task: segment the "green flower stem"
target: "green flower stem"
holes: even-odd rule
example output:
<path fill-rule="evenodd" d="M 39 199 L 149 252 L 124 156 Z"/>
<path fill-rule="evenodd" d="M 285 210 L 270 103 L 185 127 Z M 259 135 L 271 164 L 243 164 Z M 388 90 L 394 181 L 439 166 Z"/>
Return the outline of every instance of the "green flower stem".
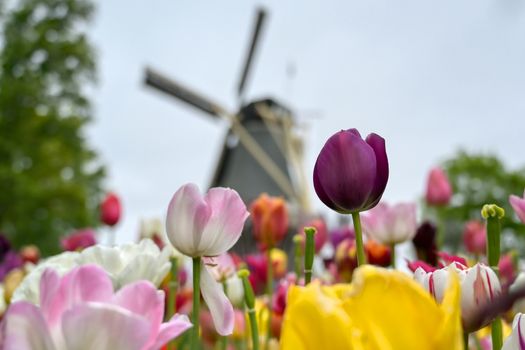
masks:
<path fill-rule="evenodd" d="M 245 299 L 245 303 L 248 309 L 248 313 L 251 333 L 252 339 L 252 350 L 259 350 L 259 337 L 257 324 L 256 320 L 255 309 L 255 296 L 252 288 L 248 280 L 249 271 L 245 269 L 241 269 L 238 273 L 238 276 L 241 278 L 244 290 Z"/>
<path fill-rule="evenodd" d="M 299 280 L 301 273 L 302 269 L 303 255 L 304 255 L 303 248 L 304 239 L 302 235 L 301 234 L 297 234 L 293 237 L 294 247 L 294 271 L 296 275 L 296 276 Z"/>
<path fill-rule="evenodd" d="M 273 285 L 273 266 L 271 256 L 272 248 L 270 247 L 267 251 L 267 282 L 266 289 L 268 300 L 268 325 L 267 336 L 265 342 L 265 349 L 267 350 L 269 347 L 269 343 L 272 335 L 271 332 L 272 319 Z"/>
<path fill-rule="evenodd" d="M 226 336 L 221 336 L 220 339 L 220 349 L 222 350 L 226 350 L 228 346 L 228 337 Z M 224 291 L 224 293 L 227 297 L 228 295 L 228 291 L 226 279 L 223 279 L 221 283 Z"/>
<path fill-rule="evenodd" d="M 192 262 L 193 264 L 193 297 L 192 320 L 193 326 L 192 330 L 191 345 L 191 350 L 197 350 L 200 348 L 199 339 L 199 319 L 200 297 L 200 277 L 201 257 L 194 257 Z"/>
<path fill-rule="evenodd" d="M 315 252 L 315 243 L 314 236 L 317 230 L 313 227 L 305 227 L 304 230 L 306 237 L 305 251 L 304 268 L 305 285 L 308 285 L 311 281 L 313 264 Z"/>
<path fill-rule="evenodd" d="M 463 338 L 464 350 L 468 350 L 469 348 L 469 334 L 470 333 L 467 332 L 463 333 Z"/>
<path fill-rule="evenodd" d="M 176 297 L 178 285 L 178 262 L 176 258 L 171 258 L 171 277 L 168 286 L 168 302 L 166 316 L 166 321 L 168 321 L 172 318 L 175 313 L 176 303 Z M 168 343 L 168 350 L 175 350 L 175 341 L 173 340 Z"/>
<path fill-rule="evenodd" d="M 391 267 L 394 269 L 396 269 L 396 243 L 392 243 L 390 246 L 391 250 Z"/>
<path fill-rule="evenodd" d="M 494 204 L 484 205 L 481 211 L 481 215 L 487 222 L 487 254 L 489 265 L 499 277 L 499 271 L 498 267 L 500 256 L 500 244 L 501 228 L 500 221 L 505 215 L 504 209 Z M 492 346 L 493 350 L 500 350 L 503 343 L 501 318 L 497 317 L 492 323 L 491 329 L 492 337 Z"/>
<path fill-rule="evenodd" d="M 492 322 L 491 326 L 492 346 L 492 350 L 499 350 L 501 349 L 503 345 L 502 328 L 502 322 L 500 317 L 498 317 Z"/>
<path fill-rule="evenodd" d="M 358 266 L 360 266 L 366 264 L 366 258 L 364 250 L 363 242 L 362 237 L 362 232 L 361 223 L 360 219 L 359 212 L 353 212 L 352 215 L 355 233 L 356 240 L 357 256 L 357 260 Z"/>

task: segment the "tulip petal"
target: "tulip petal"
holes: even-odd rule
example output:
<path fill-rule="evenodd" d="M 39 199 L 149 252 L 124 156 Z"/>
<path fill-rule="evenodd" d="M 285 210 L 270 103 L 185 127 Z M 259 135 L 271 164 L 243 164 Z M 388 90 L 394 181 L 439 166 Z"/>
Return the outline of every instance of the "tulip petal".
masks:
<path fill-rule="evenodd" d="M 45 321 L 38 307 L 28 302 L 22 301 L 11 304 L 2 322 L 2 335 L 3 339 L 0 339 L 0 343 L 3 349 L 10 350 L 31 350 L 35 349 L 44 350 L 51 350 L 55 349 L 48 329 Z"/>
<path fill-rule="evenodd" d="M 63 316 L 62 327 L 65 345 L 68 350 L 111 350 L 116 349 L 139 350 L 143 348 L 147 343 L 150 333 L 150 325 L 147 319 L 116 306 L 112 306 L 107 304 L 91 303 L 87 303 L 77 306 L 65 312 Z"/>
<path fill-rule="evenodd" d="M 75 269 L 68 273 L 59 280 L 58 275 L 53 270 L 48 269 L 43 273 L 40 283 L 40 288 L 42 297 L 41 302 L 41 311 L 51 328 L 59 321 L 63 312 L 80 303 L 94 301 L 102 302 L 111 300 L 113 293 L 113 286 L 111 281 L 104 270 L 95 265 L 86 265 Z M 59 287 L 55 285 L 59 281 Z"/>
<path fill-rule="evenodd" d="M 515 212 L 519 218 L 524 224 L 525 222 L 525 199 L 519 197 L 515 195 L 510 195 L 509 200 L 509 201 Z"/>
<path fill-rule="evenodd" d="M 153 282 L 159 284 L 168 273 L 170 269 L 170 263 L 168 262 L 159 266 L 159 261 L 157 257 L 152 255 L 144 255 L 139 259 L 134 259 L 120 272 L 118 280 L 121 287 L 122 286 L 134 282 L 142 280 L 146 280 L 148 276 L 157 276 Z"/>
<path fill-rule="evenodd" d="M 376 157 L 372 148 L 353 132 L 341 131 L 330 137 L 324 146 L 317 159 L 314 170 L 314 185 L 317 193 L 320 188 L 321 195 L 319 196 L 322 201 L 325 196 L 330 197 L 330 202 L 324 204 L 342 213 L 349 213 L 361 210 L 366 203 L 373 188 L 376 175 Z"/>
<path fill-rule="evenodd" d="M 159 332 L 155 341 L 149 348 L 149 350 L 154 350 L 159 349 L 168 342 L 183 333 L 187 330 L 193 326 L 186 315 L 177 314 L 172 317 L 171 320 L 161 325 Z"/>
<path fill-rule="evenodd" d="M 200 284 L 202 296 L 210 310 L 217 333 L 224 336 L 229 335 L 233 332 L 234 320 L 234 315 L 233 306 L 224 293 L 222 287 L 212 276 L 205 265 L 201 264 Z"/>
<path fill-rule="evenodd" d="M 165 299 L 163 291 L 158 291 L 150 282 L 144 281 L 140 281 L 125 286 L 117 292 L 114 298 L 114 303 L 119 306 L 137 315 L 141 315 L 147 319 L 151 325 L 150 334 L 154 336 L 156 335 L 162 322 L 164 311 L 164 301 Z M 150 342 L 155 340 L 150 338 Z"/>
<path fill-rule="evenodd" d="M 376 175 L 373 187 L 366 205 L 365 206 L 364 211 L 374 207 L 380 200 L 385 189 L 388 181 L 389 173 L 389 166 L 386 151 L 384 138 L 374 133 L 372 133 L 367 136 L 366 141 L 372 148 L 375 154 L 376 158 Z"/>
<path fill-rule="evenodd" d="M 202 238 L 199 250 L 205 252 L 205 256 L 215 256 L 224 253 L 232 247 L 238 240 L 242 232 L 245 221 L 249 214 L 244 203 L 236 191 L 228 188 L 211 188 L 205 196 L 205 200 L 212 211 L 212 213 L 202 234 Z"/>
<path fill-rule="evenodd" d="M 166 229 L 168 237 L 173 246 L 182 253 L 191 257 L 196 257 L 204 255 L 198 249 L 201 243 L 203 230 L 207 223 L 212 213 L 196 185 L 191 183 L 183 186 L 175 193 L 169 204 L 166 222 Z"/>

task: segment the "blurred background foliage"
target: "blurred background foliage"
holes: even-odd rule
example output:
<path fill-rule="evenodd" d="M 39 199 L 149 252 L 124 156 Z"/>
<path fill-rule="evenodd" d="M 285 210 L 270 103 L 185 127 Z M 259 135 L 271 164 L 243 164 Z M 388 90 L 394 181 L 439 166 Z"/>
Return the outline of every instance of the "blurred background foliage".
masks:
<path fill-rule="evenodd" d="M 94 52 L 84 32 L 94 10 L 92 3 L 87 0 L 15 0 L 3 6 L 0 17 L 1 30 L 0 49 L 0 231 L 4 232 L 16 246 L 33 243 L 40 247 L 45 256 L 59 251 L 59 237 L 76 228 L 98 225 L 98 207 L 101 195 L 101 181 L 104 176 L 104 167 L 98 162 L 96 153 L 86 144 L 85 127 L 90 120 L 92 113 L 85 89 L 95 81 L 95 61 Z"/>
<path fill-rule="evenodd" d="M 446 224 L 447 242 L 457 248 L 461 238 L 461 234 L 465 222 L 474 219 L 481 220 L 481 209 L 483 205 L 493 203 L 505 209 L 506 216 L 501 220 L 503 232 L 507 234 L 513 233 L 518 237 L 523 237 L 525 233 L 525 227 L 518 219 L 509 203 L 509 195 L 514 194 L 522 197 L 525 186 L 525 168 L 510 171 L 497 156 L 489 154 L 471 153 L 464 151 L 459 151 L 456 155 L 444 161 L 442 165 L 449 178 L 454 193 L 450 205 L 439 209 L 439 214 Z"/>

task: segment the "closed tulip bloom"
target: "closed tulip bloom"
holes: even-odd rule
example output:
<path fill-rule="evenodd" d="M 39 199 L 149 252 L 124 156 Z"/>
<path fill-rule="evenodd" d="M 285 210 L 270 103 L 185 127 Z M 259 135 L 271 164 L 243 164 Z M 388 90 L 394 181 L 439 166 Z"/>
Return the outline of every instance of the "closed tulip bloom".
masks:
<path fill-rule="evenodd" d="M 362 219 L 364 231 L 367 235 L 381 243 L 386 244 L 397 244 L 412 239 L 416 233 L 417 228 L 416 213 L 416 205 L 412 203 L 401 203 L 391 206 L 381 203 L 374 208 L 363 215 Z"/>
<path fill-rule="evenodd" d="M 519 218 L 522 222 L 523 223 L 525 223 L 525 191 L 524 194 L 521 198 L 515 195 L 510 195 L 509 200 L 509 201 L 515 212 Z"/>
<path fill-rule="evenodd" d="M 514 318 L 512 326 L 512 332 L 509 337 L 508 336 L 503 345 L 502 350 L 520 350 L 525 349 L 525 316 L 521 313 L 517 313 Z"/>
<path fill-rule="evenodd" d="M 69 235 L 65 237 L 61 240 L 61 244 L 62 248 L 66 251 L 79 251 L 84 249 L 88 247 L 96 245 L 96 240 L 95 231 L 91 229 L 87 228 L 88 229 L 84 229 L 78 230 Z"/>
<path fill-rule="evenodd" d="M 286 204 L 283 198 L 279 197 L 271 197 L 264 193 L 261 195 L 251 204 L 250 211 L 253 224 L 253 230 L 255 238 L 259 243 L 263 249 L 272 248 L 284 238 L 288 230 L 288 212 Z"/>
<path fill-rule="evenodd" d="M 501 287 L 500 282 L 497 276 L 491 268 L 483 264 L 477 264 L 470 269 L 458 263 L 454 263 L 442 269 L 427 273 L 420 268 L 417 269 L 414 275 L 415 280 L 423 286 L 438 302 L 442 300 L 450 275 L 451 271 L 455 271 L 459 278 L 461 286 L 461 312 L 463 327 L 465 331 L 472 332 L 477 330 L 479 325 L 474 324 L 478 312 L 481 308 L 494 300 L 497 296 L 501 294 Z M 481 326 L 487 325 L 492 320 L 486 320 Z"/>
<path fill-rule="evenodd" d="M 486 246 L 487 242 L 486 237 L 486 229 L 484 223 L 480 221 L 476 220 L 471 220 L 465 224 L 463 235 L 463 240 L 466 250 L 470 253 L 478 255 L 482 255 L 486 254 Z"/>
<path fill-rule="evenodd" d="M 426 200 L 429 205 L 439 206 L 443 206 L 448 204 L 452 196 L 452 188 L 446 175 L 444 171 L 440 168 L 435 167 L 430 171 L 427 183 L 426 196 Z"/>
<path fill-rule="evenodd" d="M 242 232 L 245 220 L 249 216 L 245 205 L 236 191 L 226 188 L 212 188 L 204 196 L 200 194 L 198 187 L 193 184 L 186 184 L 175 193 L 169 205 L 167 213 L 166 228 L 168 238 L 175 248 L 183 254 L 193 258 L 212 257 L 225 253 L 237 242 Z M 210 310 L 217 332 L 222 335 L 232 334 L 234 322 L 233 307 L 224 294 L 221 286 L 213 277 L 209 271 L 207 265 L 200 263 L 200 288 L 204 299 Z"/>
<path fill-rule="evenodd" d="M 388 161 L 385 146 L 385 140 L 377 134 L 371 133 L 364 141 L 356 129 L 350 129 L 341 131 L 330 137 L 320 152 L 314 168 L 313 180 L 316 193 L 322 202 L 330 208 L 340 213 L 347 214 L 354 213 L 370 209 L 378 203 L 385 189 L 388 180 L 389 172 Z"/>
<path fill-rule="evenodd" d="M 117 224 L 120 218 L 121 214 L 121 206 L 119 198 L 113 193 L 109 193 L 105 198 L 101 204 L 100 213 L 101 221 L 105 224 L 109 226 L 113 226 Z"/>

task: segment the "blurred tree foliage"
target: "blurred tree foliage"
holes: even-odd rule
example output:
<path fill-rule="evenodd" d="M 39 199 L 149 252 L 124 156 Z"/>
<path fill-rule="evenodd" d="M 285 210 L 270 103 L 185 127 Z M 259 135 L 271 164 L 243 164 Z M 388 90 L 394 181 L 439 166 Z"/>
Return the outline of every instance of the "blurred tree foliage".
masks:
<path fill-rule="evenodd" d="M 451 205 L 442 211 L 443 218 L 447 221 L 447 226 L 455 225 L 457 229 L 462 230 L 462 225 L 465 221 L 473 219 L 481 219 L 480 211 L 483 205 L 493 203 L 504 208 L 506 213 L 505 217 L 502 221 L 502 228 L 511 230 L 519 235 L 525 235 L 525 226 L 517 218 L 508 200 L 510 194 L 522 195 L 525 187 L 525 169 L 514 171 L 508 170 L 502 162 L 495 155 L 471 154 L 461 151 L 456 155 L 443 163 L 443 167 L 447 174 L 452 185 L 454 194 Z"/>
<path fill-rule="evenodd" d="M 59 248 L 59 237 L 74 228 L 96 225 L 98 221 L 97 207 L 101 194 L 100 184 L 105 169 L 97 162 L 96 155 L 86 144 L 84 128 L 91 118 L 90 104 L 83 89 L 87 83 L 94 83 L 95 66 L 93 50 L 83 31 L 93 12 L 93 6 L 89 0 L 14 0 L 3 10 L 0 19 L 2 29 L 0 43 L 0 230 L 6 233 L 17 246 L 33 243 L 39 246 L 44 254 L 55 253 Z"/>

